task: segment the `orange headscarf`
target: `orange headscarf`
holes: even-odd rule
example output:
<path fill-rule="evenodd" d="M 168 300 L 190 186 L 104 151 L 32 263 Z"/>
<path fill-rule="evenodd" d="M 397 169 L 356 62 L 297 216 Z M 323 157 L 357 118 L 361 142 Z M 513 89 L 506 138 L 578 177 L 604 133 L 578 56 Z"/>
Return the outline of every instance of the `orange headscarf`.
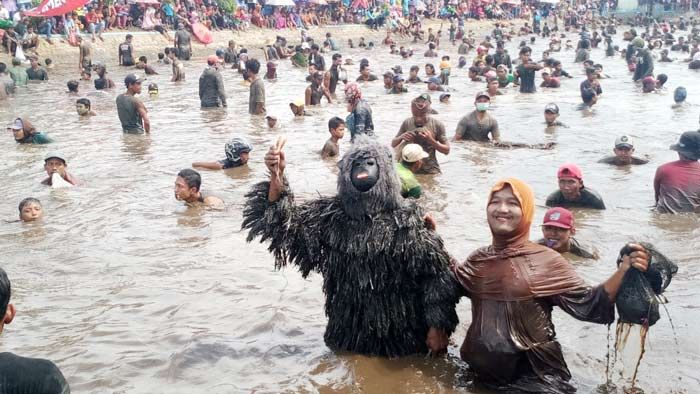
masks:
<path fill-rule="evenodd" d="M 525 183 L 515 178 L 507 178 L 499 181 L 492 187 L 488 199 L 490 201 L 494 193 L 500 191 L 509 186 L 515 196 L 519 201 L 522 212 L 522 218 L 519 225 L 511 234 L 504 236 L 493 236 L 493 242 L 495 247 L 500 248 L 512 247 L 521 245 L 528 241 L 530 228 L 533 220 L 535 207 L 534 202 L 534 194 L 531 188 Z"/>

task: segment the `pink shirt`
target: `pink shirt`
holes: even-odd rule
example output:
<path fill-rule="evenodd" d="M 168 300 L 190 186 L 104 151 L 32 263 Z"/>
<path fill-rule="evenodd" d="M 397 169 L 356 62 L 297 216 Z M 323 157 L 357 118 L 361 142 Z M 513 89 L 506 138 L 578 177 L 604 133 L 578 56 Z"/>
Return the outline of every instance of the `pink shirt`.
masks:
<path fill-rule="evenodd" d="M 657 212 L 666 213 L 700 212 L 700 162 L 696 161 L 679 160 L 674 162 L 666 163 L 658 168 L 655 176 L 654 183 L 656 206 Z"/>

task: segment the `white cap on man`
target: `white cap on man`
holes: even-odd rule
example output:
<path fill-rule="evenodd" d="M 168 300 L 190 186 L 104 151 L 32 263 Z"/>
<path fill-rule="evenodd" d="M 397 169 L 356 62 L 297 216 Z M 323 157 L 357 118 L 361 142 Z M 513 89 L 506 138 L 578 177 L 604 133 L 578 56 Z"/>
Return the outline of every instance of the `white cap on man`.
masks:
<path fill-rule="evenodd" d="M 425 158 L 429 157 L 428 153 L 426 153 L 420 145 L 416 144 L 406 144 L 402 150 L 401 158 L 403 162 L 413 163 Z"/>

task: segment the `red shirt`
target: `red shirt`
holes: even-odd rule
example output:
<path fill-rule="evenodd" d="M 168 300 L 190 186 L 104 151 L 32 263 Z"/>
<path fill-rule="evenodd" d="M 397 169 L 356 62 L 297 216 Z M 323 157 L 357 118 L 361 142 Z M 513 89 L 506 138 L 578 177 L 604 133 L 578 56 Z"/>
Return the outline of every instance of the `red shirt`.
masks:
<path fill-rule="evenodd" d="M 679 160 L 674 162 L 666 163 L 658 168 L 655 176 L 654 183 L 656 206 L 657 212 L 664 213 L 700 212 L 700 162 L 696 161 Z"/>

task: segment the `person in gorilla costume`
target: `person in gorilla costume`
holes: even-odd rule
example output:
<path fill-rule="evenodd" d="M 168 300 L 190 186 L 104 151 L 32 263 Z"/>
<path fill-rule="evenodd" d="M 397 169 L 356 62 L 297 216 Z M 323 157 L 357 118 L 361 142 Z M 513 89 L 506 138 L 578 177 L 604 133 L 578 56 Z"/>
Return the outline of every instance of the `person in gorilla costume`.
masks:
<path fill-rule="evenodd" d="M 242 228 L 249 230 L 248 243 L 257 237 L 263 242 L 268 241 L 278 269 L 290 263 L 298 266 L 304 279 L 314 270 L 323 276 L 323 289 L 326 297 L 325 312 L 328 318 L 324 339 L 328 347 L 335 351 L 348 351 L 368 355 L 391 357 L 446 350 L 449 337 L 458 322 L 455 306 L 461 293 L 460 287 L 450 270 L 450 259 L 441 239 L 434 231 L 434 222 L 427 220 L 419 207 L 401 197 L 400 181 L 395 171 L 389 149 L 364 136 L 359 136 L 339 163 L 340 170 L 337 183 L 337 195 L 318 199 L 297 205 L 284 175 L 285 157 L 279 143 L 268 151 L 265 161 L 270 173 L 270 181 L 258 183 L 247 195 Z"/>

